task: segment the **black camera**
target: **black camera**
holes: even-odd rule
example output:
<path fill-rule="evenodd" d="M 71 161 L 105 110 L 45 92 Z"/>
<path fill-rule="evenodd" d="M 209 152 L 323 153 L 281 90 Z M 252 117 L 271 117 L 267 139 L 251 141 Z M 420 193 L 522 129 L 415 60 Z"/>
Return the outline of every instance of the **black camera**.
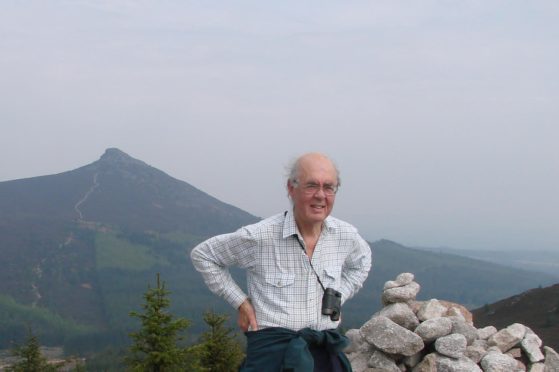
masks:
<path fill-rule="evenodd" d="M 322 315 L 329 315 L 332 321 L 338 321 L 340 317 L 341 309 L 341 298 L 342 294 L 338 291 L 331 288 L 325 288 L 322 303 Z"/>

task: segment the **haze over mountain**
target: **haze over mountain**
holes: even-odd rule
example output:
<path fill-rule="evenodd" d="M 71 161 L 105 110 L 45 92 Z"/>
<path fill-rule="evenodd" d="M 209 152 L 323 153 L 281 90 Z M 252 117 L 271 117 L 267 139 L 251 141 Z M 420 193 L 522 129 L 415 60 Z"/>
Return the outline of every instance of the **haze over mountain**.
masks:
<path fill-rule="evenodd" d="M 435 248 L 429 247 L 417 247 L 420 249 L 436 252 L 442 252 L 492 262 L 499 264 L 521 269 L 541 272 L 556 275 L 559 273 L 559 251 L 547 250 L 541 250 L 536 248 L 521 250 L 510 249 L 505 251 L 499 250 L 459 249 L 444 247 Z"/>
<path fill-rule="evenodd" d="M 243 225 L 258 221 L 258 217 L 251 215 L 116 149 L 108 149 L 99 160 L 74 170 L 54 175 L 0 182 L 0 250 L 5 264 L 0 274 L 0 346 L 7 346 L 9 340 L 21 338 L 28 322 L 38 329 L 44 343 L 65 345 L 78 351 L 127 342 L 127 332 L 138 324 L 128 316 L 129 311 L 138 309 L 147 286 L 154 281 L 155 273 L 160 272 L 172 293 L 173 312 L 193 320 L 192 334 L 203 328 L 201 320 L 203 311 L 210 309 L 235 315 L 233 309 L 210 293 L 188 260 L 188 252 L 198 242 L 211 235 L 232 231 Z M 347 327 L 363 323 L 380 305 L 380 295 L 383 283 L 402 271 L 414 272 L 423 286 L 421 294 L 427 298 L 439 298 L 459 302 L 471 307 L 480 306 L 534 287 L 559 282 L 556 276 L 517 270 L 468 258 L 407 248 L 394 242 L 382 240 L 371 244 L 373 251 L 373 269 L 361 292 L 344 308 L 344 322 Z"/>

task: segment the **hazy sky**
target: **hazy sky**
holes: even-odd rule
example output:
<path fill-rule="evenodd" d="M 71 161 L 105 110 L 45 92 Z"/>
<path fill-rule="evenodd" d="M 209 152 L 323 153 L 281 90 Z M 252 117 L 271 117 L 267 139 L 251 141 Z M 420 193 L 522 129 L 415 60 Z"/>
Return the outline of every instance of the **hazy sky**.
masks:
<path fill-rule="evenodd" d="M 355 224 L 367 240 L 390 239 L 409 246 L 449 246 L 457 248 L 488 248 L 559 249 L 559 3 L 555 1 L 253 1 L 44 1 L 0 1 L 0 181 L 58 173 L 96 161 L 108 147 L 115 147 L 250 213 L 263 217 L 285 210 L 289 205 L 285 190 L 285 166 L 294 156 L 307 151 L 324 151 L 338 162 L 343 182 L 333 214 Z"/>

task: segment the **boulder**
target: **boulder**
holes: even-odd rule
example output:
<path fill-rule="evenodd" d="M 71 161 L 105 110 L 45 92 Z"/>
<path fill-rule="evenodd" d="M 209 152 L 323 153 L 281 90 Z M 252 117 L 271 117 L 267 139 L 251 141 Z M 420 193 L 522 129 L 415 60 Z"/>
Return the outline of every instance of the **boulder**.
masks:
<path fill-rule="evenodd" d="M 433 341 L 440 337 L 446 336 L 451 333 L 452 329 L 452 322 L 449 318 L 445 317 L 439 317 L 427 320 L 421 323 L 414 331 L 417 334 L 422 338 L 425 343 L 428 343 Z"/>
<path fill-rule="evenodd" d="M 415 366 L 412 370 L 412 372 L 437 372 L 437 363 L 438 355 L 435 353 L 430 353 L 425 356 L 422 361 Z"/>
<path fill-rule="evenodd" d="M 420 285 L 416 282 L 412 282 L 404 286 L 392 288 L 383 291 L 382 298 L 382 303 L 385 305 L 392 303 L 402 302 L 406 302 L 415 300 L 416 296 L 420 289 Z"/>
<path fill-rule="evenodd" d="M 458 333 L 463 335 L 466 339 L 469 346 L 477 339 L 478 333 L 476 328 L 471 324 L 461 317 L 453 316 L 448 318 L 452 321 L 452 333 Z"/>
<path fill-rule="evenodd" d="M 545 365 L 542 363 L 534 363 L 528 368 L 528 372 L 545 372 Z"/>
<path fill-rule="evenodd" d="M 456 359 L 463 357 L 466 350 L 467 344 L 466 338 L 460 334 L 450 334 L 450 335 L 438 338 L 435 342 L 435 348 L 438 353 L 442 355 L 450 357 Z"/>
<path fill-rule="evenodd" d="M 467 346 L 464 354 L 467 357 L 475 363 L 478 364 L 487 352 L 485 348 L 480 346 L 474 345 L 471 345 Z"/>
<path fill-rule="evenodd" d="M 544 345 L 545 357 L 545 371 L 548 372 L 554 372 L 559 371 L 559 355 L 556 351 L 549 347 L 545 346 Z"/>
<path fill-rule="evenodd" d="M 523 324 L 515 323 L 502 330 L 491 336 L 488 340 L 488 346 L 496 346 L 503 352 L 507 351 L 513 347 L 519 344 L 522 339 L 523 339 L 526 332 L 526 328 Z"/>
<path fill-rule="evenodd" d="M 493 326 L 486 326 L 486 327 L 478 329 L 477 331 L 478 335 L 478 338 L 481 339 L 486 340 L 493 335 L 499 331 Z"/>
<path fill-rule="evenodd" d="M 413 330 L 419 325 L 419 321 L 417 317 L 410 307 L 405 303 L 394 303 L 386 306 L 374 315 L 384 316 L 390 319 L 399 325 L 409 330 Z"/>
<path fill-rule="evenodd" d="M 417 316 L 420 321 L 424 321 L 430 319 L 443 316 L 447 313 L 447 308 L 443 305 L 436 299 L 431 299 L 431 300 L 424 302 L 421 306 L 417 314 Z"/>
<path fill-rule="evenodd" d="M 389 357 L 384 353 L 382 351 L 376 350 L 372 355 L 368 362 L 368 366 L 372 368 L 380 369 L 386 372 L 401 372 L 400 368 L 397 365 L 394 360 Z"/>
<path fill-rule="evenodd" d="M 480 364 L 484 372 L 515 372 L 516 370 L 517 364 L 515 359 L 507 355 L 497 351 L 493 351 L 486 354 L 482 359 Z"/>
<path fill-rule="evenodd" d="M 436 372 L 483 372 L 481 368 L 477 364 L 473 363 L 470 359 L 463 357 L 458 359 L 445 357 L 440 357 L 437 361 L 437 367 Z"/>
<path fill-rule="evenodd" d="M 377 316 L 365 323 L 360 329 L 360 333 L 367 342 L 373 345 L 378 349 L 389 354 L 400 354 L 404 356 L 410 356 L 423 349 L 424 345 L 423 341 L 420 336 L 397 324 L 388 318 L 381 316 Z"/>
<path fill-rule="evenodd" d="M 348 345 L 344 351 L 347 355 L 348 354 L 352 353 L 358 350 L 359 348 L 365 341 L 358 329 L 349 329 L 345 334 L 346 338 L 347 336 L 350 341 L 350 344 Z"/>
<path fill-rule="evenodd" d="M 535 334 L 533 332 L 527 333 L 521 342 L 521 346 L 523 350 L 524 350 L 530 361 L 530 362 L 535 363 L 539 362 L 545 359 L 545 358 L 540 348 L 542 344 L 541 339 Z"/>
<path fill-rule="evenodd" d="M 402 273 L 398 275 L 394 281 L 387 281 L 384 286 L 384 290 L 390 289 L 392 288 L 401 287 L 409 284 L 413 282 L 414 278 L 414 274 L 410 273 Z"/>
<path fill-rule="evenodd" d="M 460 304 L 443 300 L 439 300 L 439 303 L 447 308 L 446 316 L 462 316 L 467 323 L 473 324 L 473 315 L 467 308 Z"/>

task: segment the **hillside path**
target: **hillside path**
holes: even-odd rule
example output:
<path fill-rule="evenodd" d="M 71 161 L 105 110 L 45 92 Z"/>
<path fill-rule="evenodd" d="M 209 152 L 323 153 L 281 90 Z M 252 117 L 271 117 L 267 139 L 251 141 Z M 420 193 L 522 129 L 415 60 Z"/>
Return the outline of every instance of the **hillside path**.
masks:
<path fill-rule="evenodd" d="M 99 185 L 98 180 L 98 172 L 94 174 L 93 180 L 93 184 L 91 187 L 77 203 L 75 204 L 74 208 L 77 213 L 78 213 L 79 217 L 80 220 L 84 220 L 82 211 L 80 210 L 80 206 L 87 201 L 88 198 L 94 191 Z"/>

